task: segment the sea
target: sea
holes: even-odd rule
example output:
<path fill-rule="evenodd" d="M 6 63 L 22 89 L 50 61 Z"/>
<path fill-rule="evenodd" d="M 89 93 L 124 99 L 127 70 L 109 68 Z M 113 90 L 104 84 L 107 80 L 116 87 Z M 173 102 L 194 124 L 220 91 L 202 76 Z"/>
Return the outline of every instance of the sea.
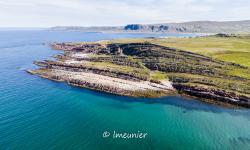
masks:
<path fill-rule="evenodd" d="M 53 59 L 53 56 L 63 52 L 57 50 L 53 50 L 49 47 L 49 43 L 54 42 L 73 42 L 106 40 L 122 38 L 167 37 L 192 37 L 198 35 L 192 34 L 170 34 L 102 33 L 92 32 L 37 30 L 34 29 L 30 30 L 0 30 L 0 150 L 124 150 L 216 150 L 250 150 L 250 109 L 234 109 L 205 103 L 195 99 L 173 96 L 152 99 L 142 98 L 132 98 L 119 96 L 71 86 L 61 82 L 56 82 L 41 78 L 27 73 L 26 69 L 33 69 L 38 68 L 32 62 L 38 60 Z"/>

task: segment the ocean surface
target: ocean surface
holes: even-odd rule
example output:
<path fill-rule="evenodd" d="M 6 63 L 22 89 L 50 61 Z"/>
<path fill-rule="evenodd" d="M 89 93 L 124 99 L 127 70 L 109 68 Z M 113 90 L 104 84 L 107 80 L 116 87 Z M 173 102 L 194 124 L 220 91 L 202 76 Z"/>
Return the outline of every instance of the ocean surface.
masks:
<path fill-rule="evenodd" d="M 53 42 L 72 41 L 91 41 L 104 40 L 118 38 L 124 38 L 182 36 L 193 36 L 195 35 L 155 34 L 116 34 L 88 33 L 69 31 L 47 31 L 39 30 L 15 31 L 0 31 L 0 146 L 0 150 L 60 150 L 64 149 L 83 150 L 97 150 L 106 149 L 110 150 L 127 149 L 136 150 L 150 149 L 201 150 L 250 150 L 250 109 L 231 109 L 204 103 L 197 100 L 178 97 L 167 97 L 155 99 L 140 99 L 117 96 L 80 88 L 70 86 L 64 83 L 55 82 L 32 75 L 25 72 L 26 69 L 37 68 L 31 63 L 36 60 L 52 59 L 52 56 L 62 52 L 54 50 L 51 50 L 47 43 Z M 120 138 L 113 138 L 113 132 L 120 133 L 146 133 L 145 138 L 132 138 L 128 139 Z"/>

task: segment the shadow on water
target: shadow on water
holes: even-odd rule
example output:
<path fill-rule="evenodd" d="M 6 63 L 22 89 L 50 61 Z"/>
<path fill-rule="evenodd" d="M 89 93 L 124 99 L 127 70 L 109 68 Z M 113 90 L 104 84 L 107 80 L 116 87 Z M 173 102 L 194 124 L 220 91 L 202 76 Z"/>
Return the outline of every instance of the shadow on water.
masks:
<path fill-rule="evenodd" d="M 199 111 L 217 113 L 229 113 L 230 115 L 237 116 L 241 116 L 245 117 L 250 120 L 250 111 L 249 109 L 241 108 L 242 109 L 236 108 L 228 108 L 221 106 L 210 104 L 194 99 L 177 96 L 170 96 L 158 98 L 137 98 L 122 96 L 115 95 L 97 91 L 82 88 L 69 85 L 65 83 L 60 83 L 48 80 L 50 82 L 52 82 L 52 85 L 63 89 L 76 91 L 80 93 L 87 93 L 93 95 L 93 96 L 102 97 L 110 100 L 122 102 L 120 104 L 118 103 L 114 103 L 114 106 L 112 103 L 112 107 L 114 107 L 122 109 L 127 109 L 132 108 L 127 105 L 124 105 L 124 103 L 142 103 L 150 105 L 152 104 L 156 104 L 169 105 L 182 108 L 183 110 L 184 108 L 183 113 L 187 113 L 191 111 Z"/>

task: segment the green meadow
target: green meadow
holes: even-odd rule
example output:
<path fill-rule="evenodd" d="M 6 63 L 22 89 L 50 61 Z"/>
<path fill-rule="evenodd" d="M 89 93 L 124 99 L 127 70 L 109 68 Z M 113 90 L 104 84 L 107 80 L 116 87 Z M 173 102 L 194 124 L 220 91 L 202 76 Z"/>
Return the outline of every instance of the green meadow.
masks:
<path fill-rule="evenodd" d="M 185 50 L 197 53 L 208 56 L 225 61 L 233 62 L 239 64 L 250 67 L 250 37 L 246 36 L 234 37 L 218 37 L 212 36 L 210 37 L 188 38 L 173 38 L 165 39 L 153 40 L 153 43 Z"/>
<path fill-rule="evenodd" d="M 148 42 L 159 45 L 170 47 L 201 54 L 207 56 L 224 61 L 236 63 L 245 66 L 250 67 L 250 35 L 239 35 L 235 36 L 228 37 L 208 36 L 204 37 L 188 38 L 159 38 L 153 39 L 128 39 L 114 40 L 117 42 Z"/>

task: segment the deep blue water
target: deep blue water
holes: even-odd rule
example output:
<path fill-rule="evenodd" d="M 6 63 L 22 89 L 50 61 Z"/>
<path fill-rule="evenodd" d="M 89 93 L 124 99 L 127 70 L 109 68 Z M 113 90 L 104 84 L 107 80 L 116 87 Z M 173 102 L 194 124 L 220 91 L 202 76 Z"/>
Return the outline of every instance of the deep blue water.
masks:
<path fill-rule="evenodd" d="M 52 50 L 48 47 L 48 43 L 58 41 L 89 41 L 104 40 L 116 38 L 146 37 L 161 36 L 182 36 L 184 35 L 136 34 L 112 34 L 56 31 L 0 31 L 0 140 L 0 149 L 10 149 L 33 150 L 42 149 L 46 150 L 51 149 L 79 149 L 88 150 L 111 149 L 154 149 L 158 150 L 163 149 L 213 149 L 228 150 L 232 149 L 241 150 L 250 149 L 250 109 L 230 109 L 208 104 L 195 100 L 178 97 L 168 97 L 156 99 L 139 99 L 116 96 L 70 86 L 64 83 L 60 83 L 40 78 L 36 76 L 26 73 L 25 70 L 37 67 L 31 63 L 35 60 L 51 59 L 52 56 L 61 52 Z M 114 139 L 112 137 L 103 138 L 103 134 L 106 130 L 112 134 L 115 131 L 121 133 L 125 132 L 132 133 L 142 132 L 147 134 L 146 139 Z"/>

